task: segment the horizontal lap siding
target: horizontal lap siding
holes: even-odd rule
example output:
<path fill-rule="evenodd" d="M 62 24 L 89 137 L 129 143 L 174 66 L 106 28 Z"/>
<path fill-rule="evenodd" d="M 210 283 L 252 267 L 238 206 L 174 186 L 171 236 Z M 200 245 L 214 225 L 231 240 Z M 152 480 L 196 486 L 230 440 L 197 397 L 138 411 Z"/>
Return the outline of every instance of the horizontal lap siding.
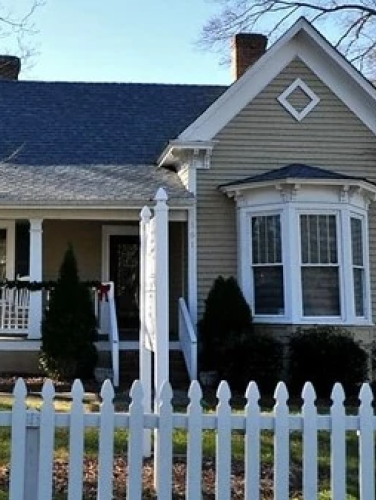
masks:
<path fill-rule="evenodd" d="M 362 123 L 298 58 L 293 62 L 225 127 L 214 139 L 218 142 L 214 148 L 210 170 L 198 170 L 198 282 L 199 314 L 203 312 L 203 302 L 213 281 L 219 275 L 237 275 L 236 223 L 235 202 L 228 199 L 217 190 L 218 185 L 261 173 L 297 162 L 334 170 L 350 175 L 364 176 L 376 182 L 376 138 Z M 296 78 L 301 78 L 320 98 L 319 104 L 300 122 L 296 121 L 276 99 Z M 372 205 L 370 221 L 370 235 L 372 267 L 372 277 L 376 278 L 376 212 Z M 376 317 L 376 286 L 373 278 L 373 310 Z"/>

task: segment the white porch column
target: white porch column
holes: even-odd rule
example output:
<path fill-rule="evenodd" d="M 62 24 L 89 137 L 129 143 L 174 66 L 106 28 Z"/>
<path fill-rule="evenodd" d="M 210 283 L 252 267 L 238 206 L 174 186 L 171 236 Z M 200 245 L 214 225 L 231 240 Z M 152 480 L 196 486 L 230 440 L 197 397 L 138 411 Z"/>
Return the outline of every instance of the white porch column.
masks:
<path fill-rule="evenodd" d="M 30 282 L 37 281 L 42 281 L 42 219 L 30 219 L 30 247 L 29 268 Z M 42 307 L 42 291 L 30 292 L 29 330 L 28 335 L 28 339 L 39 339 L 41 335 Z"/>
<path fill-rule="evenodd" d="M 188 210 L 188 304 L 190 315 L 193 323 L 196 327 L 197 321 L 197 210 L 195 205 Z"/>

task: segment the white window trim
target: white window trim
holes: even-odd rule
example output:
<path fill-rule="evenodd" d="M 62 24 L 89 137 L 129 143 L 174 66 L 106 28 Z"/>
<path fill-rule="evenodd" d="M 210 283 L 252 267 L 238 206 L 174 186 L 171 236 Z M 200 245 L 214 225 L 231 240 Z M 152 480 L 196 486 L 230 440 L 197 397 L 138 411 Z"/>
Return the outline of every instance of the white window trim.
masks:
<path fill-rule="evenodd" d="M 259 323 L 292 324 L 334 324 L 364 326 L 372 325 L 371 308 L 371 294 L 369 266 L 369 246 L 367 209 L 358 208 L 348 203 L 329 203 L 283 202 L 274 204 L 268 210 L 263 206 L 253 206 L 244 203 L 238 209 L 239 247 L 238 246 L 239 263 L 238 267 L 240 283 L 244 294 L 249 304 L 254 312 L 252 257 L 251 222 L 253 216 L 281 215 L 282 254 L 284 285 L 284 301 L 285 311 L 283 315 L 254 315 L 254 320 Z M 301 253 L 300 230 L 300 214 L 336 214 L 337 235 L 341 316 L 303 316 L 301 284 Z M 350 245 L 343 245 L 343 241 L 350 241 L 350 219 L 353 215 L 362 219 L 365 285 L 365 317 L 356 317 L 355 312 L 354 291 L 352 273 L 348 273 L 348 265 L 352 270 L 351 250 Z"/>
<path fill-rule="evenodd" d="M 298 317 L 302 323 L 307 323 L 311 324 L 317 322 L 322 322 L 326 323 L 330 322 L 339 323 L 346 321 L 346 317 L 347 307 L 342 306 L 345 304 L 344 284 L 343 273 L 344 275 L 343 264 L 344 261 L 342 253 L 342 247 L 343 235 L 340 210 L 326 209 L 311 209 L 309 210 L 300 209 L 296 210 L 297 220 L 297 231 L 296 244 L 298 249 L 296 262 L 298 262 L 298 266 L 293 266 L 293 271 L 297 269 L 296 278 L 299 285 L 299 301 Z M 338 263 L 337 265 L 339 272 L 338 280 L 340 305 L 341 315 L 323 316 L 305 316 L 303 310 L 302 276 L 301 268 L 306 266 L 302 263 L 301 257 L 302 253 L 301 240 L 301 229 L 300 225 L 301 221 L 301 215 L 331 215 L 335 216 L 337 237 L 337 255 Z"/>

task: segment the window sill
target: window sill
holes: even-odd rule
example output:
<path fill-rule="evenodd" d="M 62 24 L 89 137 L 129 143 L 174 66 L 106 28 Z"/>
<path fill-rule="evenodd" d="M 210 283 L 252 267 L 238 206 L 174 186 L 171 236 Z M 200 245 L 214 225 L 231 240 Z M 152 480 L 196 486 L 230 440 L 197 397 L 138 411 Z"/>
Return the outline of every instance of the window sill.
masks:
<path fill-rule="evenodd" d="M 313 317 L 301 319 L 295 319 L 289 318 L 285 316 L 278 316 L 275 315 L 271 316 L 254 316 L 252 321 L 256 324 L 271 324 L 302 325 L 316 325 L 322 324 L 326 325 L 347 326 L 353 326 L 360 327 L 358 326 L 370 327 L 375 325 L 373 321 L 366 319 L 359 318 L 352 321 L 345 321 L 341 318 L 325 317 Z"/>

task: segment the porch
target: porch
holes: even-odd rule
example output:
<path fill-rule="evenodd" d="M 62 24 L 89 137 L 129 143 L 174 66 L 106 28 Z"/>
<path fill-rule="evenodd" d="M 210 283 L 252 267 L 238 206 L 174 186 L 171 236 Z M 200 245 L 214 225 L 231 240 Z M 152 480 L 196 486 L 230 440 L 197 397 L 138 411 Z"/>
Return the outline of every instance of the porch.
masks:
<path fill-rule="evenodd" d="M 4 280 L 17 280 L 35 282 L 56 280 L 65 249 L 70 242 L 75 252 L 81 279 L 87 281 L 99 281 L 110 284 L 108 300 L 100 300 L 97 290 L 93 290 L 93 302 L 99 326 L 99 339 L 97 346 L 102 358 L 110 358 L 109 363 L 114 373 L 119 371 L 119 354 L 123 351 L 139 351 L 138 317 L 139 267 L 139 232 L 138 221 L 132 220 L 52 219 L 8 220 L 0 222 L 0 277 Z M 27 288 L 0 286 L 0 341 L 1 371 L 34 372 L 37 368 L 37 359 L 40 346 L 41 333 L 40 328 L 44 308 L 48 305 L 48 291 L 31 291 Z M 191 347 L 194 330 L 188 314 L 187 299 L 189 287 L 188 268 L 187 222 L 179 215 L 169 223 L 169 274 L 170 278 L 169 319 L 171 336 L 170 350 L 183 350 L 188 364 L 193 366 Z"/>

